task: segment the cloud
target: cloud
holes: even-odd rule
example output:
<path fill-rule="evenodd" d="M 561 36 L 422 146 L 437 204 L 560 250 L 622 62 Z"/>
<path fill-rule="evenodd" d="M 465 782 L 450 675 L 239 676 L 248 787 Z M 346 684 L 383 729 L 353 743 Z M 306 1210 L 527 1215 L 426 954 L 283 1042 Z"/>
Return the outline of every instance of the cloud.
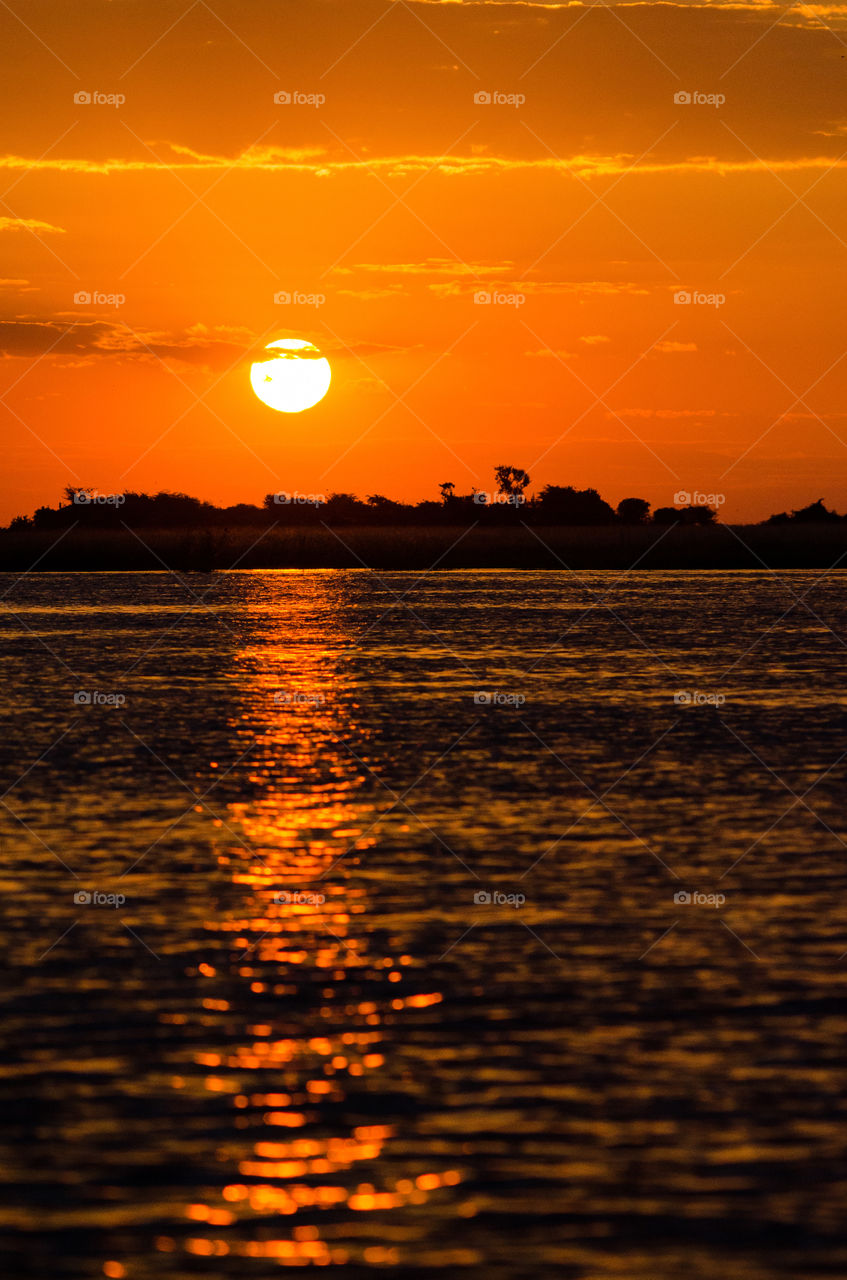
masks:
<path fill-rule="evenodd" d="M 350 158 L 341 150 L 334 156 L 322 148 L 253 147 L 235 156 L 206 154 L 174 143 L 166 143 L 170 156 L 138 159 L 114 158 L 101 160 L 47 157 L 38 158 L 10 155 L 0 157 L 0 170 L 95 175 L 121 173 L 191 171 L 237 171 L 310 174 L 318 178 L 354 173 L 368 174 L 383 173 L 390 177 L 408 177 L 429 172 L 443 176 L 472 177 L 519 172 L 555 173 L 584 180 L 627 173 L 641 176 L 700 173 L 724 177 L 736 174 L 776 172 L 786 173 L 847 168 L 847 157 L 816 155 L 782 158 L 749 156 L 742 159 L 722 159 L 717 156 L 695 156 L 664 160 L 640 160 L 634 153 L 598 154 L 577 154 L 566 157 L 538 157 L 495 155 L 476 151 L 469 155 L 421 155 L 417 154 L 370 156 L 365 160 Z M 0 219 L 17 226 L 53 231 L 62 230 L 36 220 Z"/>
<path fill-rule="evenodd" d="M 561 349 L 542 348 L 534 351 L 530 350 L 523 353 L 530 358 L 552 358 L 560 360 L 568 360 L 577 358 L 577 354 Z"/>
<path fill-rule="evenodd" d="M 550 280 L 522 279 L 497 280 L 498 292 L 538 296 L 550 295 L 591 296 L 613 296 L 624 293 L 628 294 L 645 295 L 650 291 L 638 282 Z M 477 281 L 454 281 L 447 282 L 434 282 L 427 287 L 439 297 L 473 296 L 477 289 Z"/>
<path fill-rule="evenodd" d="M 375 263 L 358 263 L 348 267 L 335 266 L 332 273 L 344 277 L 363 276 L 394 277 L 386 284 L 364 283 L 358 288 L 339 289 L 337 294 L 367 301 L 408 296 L 403 281 L 435 282 L 425 286 L 440 295 L 447 296 L 463 292 L 471 293 L 476 285 L 487 279 L 498 280 L 504 273 L 516 270 L 514 261 L 496 262 L 466 261 L 450 258 L 433 257 L 419 261 Z M 441 279 L 450 277 L 449 283 L 442 284 Z"/>
<path fill-rule="evenodd" d="M 667 340 L 659 342 L 654 346 L 653 350 L 660 353 L 674 353 L 691 352 L 699 350 L 695 342 L 683 342 Z"/>
<path fill-rule="evenodd" d="M 686 13 L 692 10 L 702 10 L 746 13 L 759 15 L 771 25 L 781 25 L 773 18 L 787 15 L 795 6 L 786 7 L 785 3 L 778 0 L 618 0 L 603 6 L 610 9 L 679 10 Z M 553 11 L 573 9 L 577 10 L 596 7 L 597 0 L 408 0 L 408 4 L 427 7 L 480 8 Z M 847 5 L 840 3 L 804 4 L 801 13 L 792 13 L 792 22 L 783 25 L 806 25 L 802 20 L 806 16 L 811 26 L 819 26 L 818 18 L 843 16 L 847 10 Z"/>
<path fill-rule="evenodd" d="M 335 358 L 347 356 L 351 357 L 382 356 L 405 354 L 423 349 L 421 343 L 399 345 L 387 344 L 361 341 L 346 345 L 339 340 L 321 342 L 321 348 L 324 353 Z"/>
<path fill-rule="evenodd" d="M 344 289 L 338 290 L 338 295 L 352 298 L 362 301 L 369 301 L 389 299 L 394 299 L 406 296 L 405 291 L 396 286 L 382 289 L 377 288 L 356 290 L 354 289 Z"/>
<path fill-rule="evenodd" d="M 514 261 L 495 263 L 477 261 L 468 263 L 457 259 L 433 257 L 421 261 L 407 262 L 361 263 L 348 267 L 335 267 L 335 273 L 347 275 L 357 271 L 361 272 L 419 276 L 442 275 L 471 275 L 477 278 L 498 275 L 515 269 Z"/>
<path fill-rule="evenodd" d="M 596 335 L 587 335 L 579 337 L 579 341 L 591 346 L 608 343 L 612 340 L 607 335 L 600 334 Z"/>
<path fill-rule="evenodd" d="M 177 334 L 153 332 L 136 332 L 120 321 L 82 318 L 69 322 L 60 318 L 0 320 L 0 352 L 8 357 L 66 356 L 83 357 L 89 362 L 97 358 L 120 357 L 172 359 L 206 367 L 225 367 L 249 349 L 248 332 L 224 327 L 210 329 L 200 324 Z"/>
<path fill-rule="evenodd" d="M 64 234 L 64 229 L 38 219 L 0 216 L 0 232 L 9 231 L 27 230 L 36 233 L 40 231 L 48 233 Z M 0 166 L 4 163 L 1 159 Z"/>

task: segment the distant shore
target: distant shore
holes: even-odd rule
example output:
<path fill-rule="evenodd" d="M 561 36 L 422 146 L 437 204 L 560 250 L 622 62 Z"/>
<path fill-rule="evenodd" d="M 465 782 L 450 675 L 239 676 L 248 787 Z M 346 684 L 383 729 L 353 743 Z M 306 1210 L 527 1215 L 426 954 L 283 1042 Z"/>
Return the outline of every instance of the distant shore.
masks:
<path fill-rule="evenodd" d="M 847 523 L 794 525 L 631 526 L 590 527 L 556 526 L 485 528 L 413 526 L 365 528 L 352 525 L 257 529 L 255 525 L 217 529 L 74 529 L 62 536 L 54 530 L 18 529 L 0 530 L 0 573 L 176 570 L 210 572 L 234 569 L 363 568 L 419 571 L 433 569 L 603 569 L 616 570 L 847 569 Z"/>

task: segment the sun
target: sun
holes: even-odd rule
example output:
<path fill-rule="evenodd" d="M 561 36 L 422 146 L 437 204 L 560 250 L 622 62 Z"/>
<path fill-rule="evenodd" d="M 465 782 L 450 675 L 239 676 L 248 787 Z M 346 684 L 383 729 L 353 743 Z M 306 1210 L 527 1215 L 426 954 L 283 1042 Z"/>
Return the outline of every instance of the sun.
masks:
<path fill-rule="evenodd" d="M 331 369 L 328 361 L 313 343 L 302 339 L 278 339 L 266 345 L 263 358 L 251 365 L 250 377 L 253 390 L 260 400 L 274 410 L 289 413 L 298 413 L 314 406 L 325 396 L 331 382 Z"/>

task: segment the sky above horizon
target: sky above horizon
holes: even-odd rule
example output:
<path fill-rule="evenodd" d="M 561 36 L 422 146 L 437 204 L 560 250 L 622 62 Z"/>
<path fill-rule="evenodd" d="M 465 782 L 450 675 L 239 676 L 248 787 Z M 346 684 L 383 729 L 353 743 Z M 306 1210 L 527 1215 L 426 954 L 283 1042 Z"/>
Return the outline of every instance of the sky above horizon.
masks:
<path fill-rule="evenodd" d="M 847 366 L 845 341 L 847 113 L 847 4 L 698 3 L 535 3 L 531 0 L 276 0 L 192 2 L 1 0 L 0 45 L 3 136 L 0 148 L 0 400 L 4 437 L 0 521 L 56 501 L 67 483 L 112 491 L 174 489 L 222 504 L 259 500 L 270 490 L 378 492 L 406 500 L 437 497 L 440 482 L 490 490 L 496 463 L 527 468 L 533 493 L 547 483 L 596 487 L 611 503 L 635 494 L 663 507 L 679 493 L 721 494 L 723 520 L 753 520 L 818 499 L 847 510 Z M 330 359 L 334 380 L 324 401 L 301 414 L 276 414 L 251 393 L 248 367 L 267 342 L 282 336 L 309 339 Z"/>

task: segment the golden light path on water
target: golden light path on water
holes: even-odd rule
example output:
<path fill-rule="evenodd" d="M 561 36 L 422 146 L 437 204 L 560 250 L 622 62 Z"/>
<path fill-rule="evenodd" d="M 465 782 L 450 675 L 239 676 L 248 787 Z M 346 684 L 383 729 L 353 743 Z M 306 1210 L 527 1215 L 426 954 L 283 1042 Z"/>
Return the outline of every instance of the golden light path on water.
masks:
<path fill-rule="evenodd" d="M 337 742 L 354 728 L 331 695 L 340 674 L 334 663 L 342 628 L 337 616 L 327 636 L 326 609 L 315 608 L 323 623 L 302 624 L 294 645 L 288 627 L 277 648 L 266 643 L 233 655 L 245 709 L 233 732 L 261 739 L 262 747 L 251 771 L 254 799 L 229 805 L 228 828 L 243 840 L 225 843 L 217 859 L 243 895 L 243 918 L 210 918 L 204 927 L 220 943 L 222 933 L 237 976 L 255 997 L 279 999 L 281 1011 L 300 989 L 319 990 L 323 1003 L 315 1012 L 325 1026 L 324 1034 L 280 1034 L 279 1019 L 246 1025 L 242 1042 L 195 1054 L 195 1066 L 209 1070 L 203 1084 L 208 1094 L 231 1109 L 233 1129 L 259 1128 L 260 1137 L 218 1153 L 232 1175 L 217 1193 L 184 1206 L 185 1217 L 198 1231 L 183 1238 L 161 1235 L 155 1245 L 164 1254 L 182 1250 L 194 1256 L 265 1258 L 287 1265 L 399 1265 L 412 1257 L 406 1248 L 420 1233 L 411 1223 L 392 1232 L 394 1243 L 351 1245 L 351 1216 L 379 1214 L 383 1237 L 386 1212 L 416 1207 L 462 1183 L 460 1167 L 412 1169 L 407 1177 L 395 1175 L 404 1154 L 391 1151 L 396 1132 L 390 1123 L 341 1123 L 350 1084 L 377 1073 L 385 1063 L 384 1022 L 442 1003 L 437 990 L 347 1003 L 340 988 L 357 985 L 358 975 L 379 975 L 398 988 L 414 958 L 376 952 L 368 925 L 369 900 L 365 887 L 349 884 L 342 853 L 375 846 L 373 804 L 358 799 L 362 771 Z M 479 1259 L 473 1249 L 440 1249 L 440 1265 L 470 1265 Z M 276 625 L 272 602 L 253 607 L 259 625 Z M 206 996 L 201 1006 L 211 1012 L 227 1013 L 230 1002 Z M 219 976 L 214 965 L 200 964 L 196 979 L 212 982 Z M 291 1220 L 290 1229 L 268 1231 L 268 1219 Z M 465 1218 L 476 1211 L 471 1203 L 452 1208 Z M 164 1022 L 185 1022 L 182 1013 L 161 1016 Z M 267 1089 L 268 1076 L 280 1078 L 285 1086 Z M 178 1075 L 170 1082 L 177 1091 L 188 1082 Z M 334 1220 L 325 1228 L 318 1220 L 323 1212 Z M 276 902 L 279 893 L 288 893 L 292 901 Z"/>
<path fill-rule="evenodd" d="M 561 570 L 540 573 L 405 575 L 307 571 L 216 574 L 214 619 L 173 575 L 32 575 L 16 588 L 25 597 L 0 619 L 7 651 L 3 762 L 13 802 L 0 821 L 5 889 L 0 904 L 15 980 L 6 986 L 0 1086 L 10 1117 L 0 1137 L 0 1272 L 80 1280 L 251 1280 L 287 1268 L 334 1267 L 346 1276 L 475 1273 L 496 1280 L 566 1275 L 612 1280 L 784 1280 L 847 1273 L 843 1144 L 845 881 L 843 850 L 844 653 L 819 620 L 844 630 L 844 580 L 818 585 L 820 607 L 782 632 L 785 592 L 768 574 L 633 574 L 614 609 L 650 641 L 652 658 Z M 678 652 L 699 689 L 770 621 L 773 627 L 721 717 L 675 706 L 663 656 Z M 126 691 L 121 717 L 70 710 L 76 685 L 50 654 L 57 645 L 102 688 Z M 521 716 L 476 707 L 474 689 L 527 688 Z M 726 910 L 677 904 L 679 886 L 726 892 Z M 126 894 L 122 909 L 77 905 L 78 890 Z M 479 889 L 527 892 L 521 907 L 480 902 Z M 784 786 L 750 762 L 758 754 L 807 804 L 792 807 Z M 550 638 L 572 629 L 564 651 L 550 656 Z M 792 577 L 798 595 L 812 575 Z"/>

